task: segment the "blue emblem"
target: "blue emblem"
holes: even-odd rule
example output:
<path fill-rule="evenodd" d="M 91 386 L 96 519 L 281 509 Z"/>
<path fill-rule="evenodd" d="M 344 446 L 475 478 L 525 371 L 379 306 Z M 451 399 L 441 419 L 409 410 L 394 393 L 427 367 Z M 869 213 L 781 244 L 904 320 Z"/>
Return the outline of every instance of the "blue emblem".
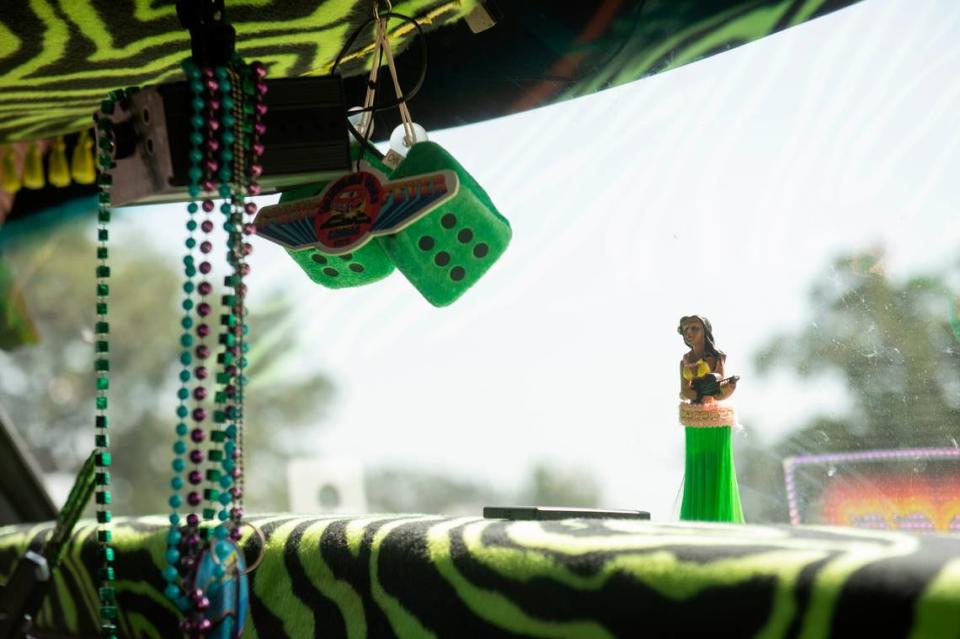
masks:
<path fill-rule="evenodd" d="M 209 639 L 238 639 L 242 634 L 249 607 L 248 580 L 246 574 L 246 565 L 244 557 L 235 544 L 226 540 L 215 541 L 216 552 L 208 547 L 201 555 L 195 578 L 195 587 L 202 589 L 210 603 L 209 607 L 204 611 L 204 616 L 211 621 L 212 626 L 205 636 Z"/>

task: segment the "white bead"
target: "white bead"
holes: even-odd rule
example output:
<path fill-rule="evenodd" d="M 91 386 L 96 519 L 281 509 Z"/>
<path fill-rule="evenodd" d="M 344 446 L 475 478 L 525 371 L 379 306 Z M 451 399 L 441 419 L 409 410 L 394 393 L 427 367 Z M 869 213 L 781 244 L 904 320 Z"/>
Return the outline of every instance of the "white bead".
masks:
<path fill-rule="evenodd" d="M 395 128 L 390 137 L 390 149 L 405 158 L 411 146 L 418 142 L 423 142 L 428 140 L 427 131 L 417 123 L 413 123 L 413 127 L 415 138 L 408 145 L 405 139 L 405 130 L 402 124 Z"/>
<path fill-rule="evenodd" d="M 372 136 L 374 127 L 372 119 L 372 112 L 363 112 L 359 111 L 364 107 L 359 106 L 355 106 L 348 109 L 348 119 L 351 125 L 362 135 L 364 134 L 363 126 L 369 126 L 369 131 L 366 135 L 368 138 Z"/>

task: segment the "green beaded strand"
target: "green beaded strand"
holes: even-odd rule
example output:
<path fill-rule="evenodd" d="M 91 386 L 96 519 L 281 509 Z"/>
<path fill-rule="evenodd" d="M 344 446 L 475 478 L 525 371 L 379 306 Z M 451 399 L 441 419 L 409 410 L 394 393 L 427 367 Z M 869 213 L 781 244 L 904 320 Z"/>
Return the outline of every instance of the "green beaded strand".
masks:
<path fill-rule="evenodd" d="M 218 431 L 214 433 L 216 443 L 222 444 L 222 449 L 215 451 L 215 456 L 219 457 L 222 471 L 219 475 L 219 485 L 221 489 L 216 496 L 219 522 L 214 531 L 217 540 L 226 540 L 236 523 L 231 516 L 235 500 L 235 479 L 233 475 L 236 425 L 236 388 L 233 377 L 229 372 L 234 363 L 233 354 L 236 344 L 233 327 L 235 323 L 232 294 L 225 294 L 221 300 L 226 312 L 221 318 L 219 341 L 221 352 L 218 356 L 218 369 L 217 382 L 221 387 L 216 396 L 217 408 L 214 421 Z M 229 166 L 234 185 L 222 193 L 224 200 L 220 208 L 225 220 L 223 227 L 228 234 L 227 246 L 228 264 L 233 251 L 233 225 L 231 221 L 234 216 L 237 198 L 243 176 L 242 163 L 244 145 L 242 136 L 243 100 L 237 73 L 234 69 L 223 69 L 221 102 L 225 105 L 225 115 L 229 114 L 222 123 L 225 131 L 229 128 L 235 142 L 229 152 L 221 153 L 222 166 Z M 224 278 L 224 284 L 230 287 L 236 277 L 235 273 Z"/>
<path fill-rule="evenodd" d="M 110 365 L 109 324 L 108 320 L 110 287 L 108 283 L 111 273 L 109 263 L 109 224 L 111 217 L 111 173 L 115 148 L 111 115 L 118 105 L 123 105 L 136 89 L 112 92 L 101 104 L 98 113 L 94 116 L 96 124 L 99 167 L 97 182 L 100 191 L 97 221 L 96 276 L 95 371 L 95 422 L 96 506 L 98 553 L 100 560 L 98 596 L 99 603 L 100 636 L 104 639 L 116 639 L 118 611 L 113 584 L 115 577 L 115 552 L 112 546 L 112 532 L 109 525 L 112 520 L 112 495 L 110 491 L 112 458 L 109 448 L 108 398 Z"/>

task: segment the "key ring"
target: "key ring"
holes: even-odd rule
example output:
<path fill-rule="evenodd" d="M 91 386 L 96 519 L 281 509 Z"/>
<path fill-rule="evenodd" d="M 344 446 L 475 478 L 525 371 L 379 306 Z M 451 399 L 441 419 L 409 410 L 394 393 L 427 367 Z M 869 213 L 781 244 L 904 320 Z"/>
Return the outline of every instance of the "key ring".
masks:
<path fill-rule="evenodd" d="M 240 526 L 249 526 L 260 539 L 260 551 L 256 561 L 243 571 L 238 571 L 238 576 L 244 576 L 249 574 L 255 570 L 262 562 L 265 556 L 266 544 L 267 543 L 265 535 L 262 530 L 251 522 L 242 522 Z M 215 544 L 221 540 L 211 539 L 210 544 L 210 553 L 212 562 L 216 565 L 223 565 L 223 562 L 219 560 L 215 548 Z M 238 552 L 241 550 L 238 547 Z"/>

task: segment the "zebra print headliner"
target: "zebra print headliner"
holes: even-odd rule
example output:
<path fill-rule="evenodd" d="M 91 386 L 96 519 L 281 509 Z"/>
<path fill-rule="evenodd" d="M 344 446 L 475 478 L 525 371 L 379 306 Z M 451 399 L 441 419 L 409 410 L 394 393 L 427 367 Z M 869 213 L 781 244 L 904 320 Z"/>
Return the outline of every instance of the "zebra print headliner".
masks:
<path fill-rule="evenodd" d="M 189 35 L 178 22 L 174 1 L 132 0 L 20 0 L 4 3 L 0 18 L 0 140 L 31 139 L 72 132 L 90 125 L 90 115 L 110 89 L 161 83 L 183 79 L 180 64 L 190 51 Z M 368 0 L 227 0 L 227 17 L 237 30 L 237 50 L 249 60 L 258 59 L 267 65 L 273 78 L 327 73 L 348 36 L 371 16 Z M 460 19 L 474 7 L 476 0 L 405 0 L 394 3 L 396 12 L 416 17 L 425 30 Z M 354 47 L 358 54 L 345 59 L 344 72 L 358 73 L 368 58 L 369 37 Z M 395 48 L 402 49 L 414 32 L 409 25 L 393 23 Z"/>
<path fill-rule="evenodd" d="M 430 36 L 431 52 L 427 81 L 417 97 L 413 114 L 430 130 L 488 119 L 583 95 L 675 68 L 786 29 L 852 4 L 857 0 L 601 0 L 581 3 L 559 3 L 554 0 L 497 1 L 505 17 L 494 28 L 475 36 L 464 26 L 438 30 Z M 0 142 L 40 138 L 77 131 L 90 125 L 90 115 L 108 90 L 180 80 L 179 63 L 189 50 L 188 36 L 176 19 L 173 0 L 10 0 L 0 10 Z M 228 18 L 237 28 L 238 50 L 249 59 L 262 59 L 273 78 L 327 73 L 348 35 L 370 15 L 370 0 L 227 0 Z M 427 31 L 459 20 L 473 10 L 479 0 L 397 0 L 394 11 L 416 18 Z M 343 75 L 357 76 L 368 62 L 370 33 L 358 42 L 356 54 L 345 59 Z M 391 26 L 396 50 L 404 49 L 414 31 L 398 21 Z M 419 56 L 399 56 L 398 61 L 414 77 Z M 348 88 L 360 95 L 363 79 L 353 76 Z M 397 124 L 395 113 L 385 113 L 386 132 Z"/>

